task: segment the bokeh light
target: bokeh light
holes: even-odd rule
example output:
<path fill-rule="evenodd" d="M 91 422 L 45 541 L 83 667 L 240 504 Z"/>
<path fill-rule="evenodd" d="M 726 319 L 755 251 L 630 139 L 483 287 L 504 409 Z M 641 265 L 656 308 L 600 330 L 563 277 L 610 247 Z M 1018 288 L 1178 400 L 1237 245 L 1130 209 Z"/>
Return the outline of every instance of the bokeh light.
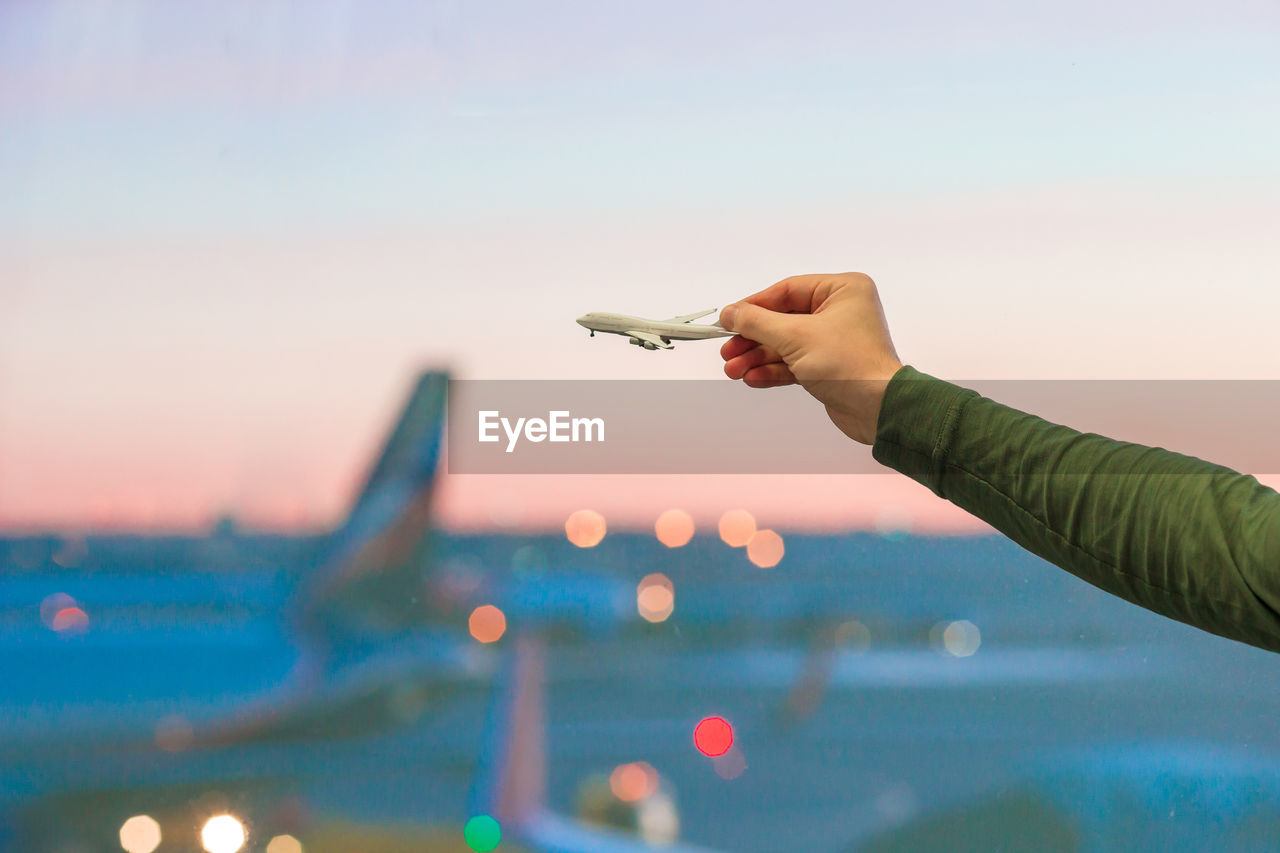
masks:
<path fill-rule="evenodd" d="M 756 531 L 756 522 L 753 516 L 747 511 L 742 509 L 728 510 L 721 516 L 718 526 L 718 530 L 720 537 L 724 542 L 732 547 L 741 547 L 746 546 Z"/>
<path fill-rule="evenodd" d="M 70 568 L 80 565 L 87 555 L 87 544 L 83 536 L 71 536 L 63 541 L 62 546 L 56 550 L 52 556 L 52 561 L 61 567 Z"/>
<path fill-rule="evenodd" d="M 659 779 L 656 769 L 646 762 L 631 762 L 617 766 L 610 775 L 610 789 L 617 798 L 625 802 L 635 802 L 648 796 L 657 790 Z"/>
<path fill-rule="evenodd" d="M 504 613 L 497 607 L 493 605 L 481 605 L 474 609 L 469 618 L 469 629 L 472 636 L 481 643 L 490 643 L 495 642 L 502 637 L 506 629 L 506 619 Z"/>
<path fill-rule="evenodd" d="M 655 585 L 639 589 L 637 595 L 637 609 L 641 616 L 649 622 L 659 622 L 664 621 L 673 613 L 674 596 L 672 591 L 664 587 Z"/>
<path fill-rule="evenodd" d="M 501 830 L 498 821 L 491 816 L 482 814 L 474 816 L 468 820 L 464 827 L 464 840 L 470 848 L 478 853 L 486 853 L 495 849 L 501 841 Z"/>
<path fill-rule="evenodd" d="M 890 822 L 896 823 L 906 820 L 919 810 L 919 800 L 914 790 L 907 783 L 899 783 L 883 789 L 875 798 L 874 805 L 877 812 Z"/>
<path fill-rule="evenodd" d="M 975 653 L 981 643 L 980 631 L 974 623 L 966 620 L 958 620 L 950 623 L 942 630 L 942 645 L 947 652 L 957 657 L 966 657 Z"/>
<path fill-rule="evenodd" d="M 88 629 L 89 621 L 87 613 L 79 607 L 74 606 L 61 609 L 54 615 L 50 627 L 55 631 L 61 634 L 71 634 L 82 633 Z"/>
<path fill-rule="evenodd" d="M 869 649 L 871 642 L 871 634 L 869 628 L 859 620 L 846 620 L 837 626 L 834 633 L 835 644 L 839 647 L 846 648 L 856 653 L 862 653 Z"/>
<path fill-rule="evenodd" d="M 265 853 L 303 853 L 303 847 L 300 841 L 291 835 L 284 834 L 273 837 L 268 843 L 266 847 Z"/>
<path fill-rule="evenodd" d="M 700 721 L 695 728 L 694 735 L 694 740 L 696 748 L 705 755 L 712 757 L 723 755 L 729 750 L 733 743 L 733 731 L 731 725 L 721 717 L 709 717 Z"/>
<path fill-rule="evenodd" d="M 657 791 L 636 804 L 636 821 L 638 834 L 648 844 L 660 848 L 675 843 L 679 835 L 679 819 L 675 804 L 671 797 L 662 791 Z"/>
<path fill-rule="evenodd" d="M 440 612 L 446 613 L 471 601 L 483 584 L 484 573 L 476 560 L 464 556 L 446 558 L 437 571 L 429 575 L 428 583 L 431 599 L 438 607 Z"/>
<path fill-rule="evenodd" d="M 40 614 L 42 622 L 48 627 L 52 629 L 55 616 L 64 609 L 78 606 L 78 602 L 71 596 L 65 593 L 57 592 L 45 597 L 41 603 Z"/>
<path fill-rule="evenodd" d="M 975 653 L 981 643 L 981 634 L 976 625 L 968 620 L 938 622 L 930 629 L 930 644 L 939 651 L 958 657 L 967 657 Z"/>
<path fill-rule="evenodd" d="M 204 848 L 209 853 L 236 853 L 244 845 L 246 838 L 243 824 L 234 816 L 227 814 L 213 816 L 205 823 L 201 831 L 201 841 Z"/>
<path fill-rule="evenodd" d="M 523 577 L 545 572 L 548 567 L 547 555 L 537 545 L 523 545 L 516 550 L 512 556 L 511 565 L 513 574 L 519 577 Z"/>
<path fill-rule="evenodd" d="M 120 846 L 128 853 L 151 853 L 161 844 L 161 828 L 158 822 L 148 815 L 137 815 L 127 819 L 122 825 L 119 831 Z"/>
<path fill-rule="evenodd" d="M 669 509 L 660 514 L 655 523 L 655 534 L 659 541 L 669 548 L 681 547 L 690 541 L 695 531 L 695 527 L 692 517 L 685 511 L 678 509 Z"/>
<path fill-rule="evenodd" d="M 713 766 L 717 775 L 726 780 L 736 779 L 748 768 L 744 753 L 738 746 L 733 746 L 720 756 L 713 758 Z"/>
<path fill-rule="evenodd" d="M 161 718 L 156 725 L 154 735 L 155 742 L 158 747 L 168 752 L 180 752 L 188 748 L 194 740 L 194 729 L 190 722 L 183 716 L 178 713 Z"/>
<path fill-rule="evenodd" d="M 604 517 L 598 512 L 586 509 L 582 509 L 571 513 L 565 523 L 566 536 L 571 543 L 581 548 L 590 548 L 598 544 L 604 537 L 606 533 L 606 523 Z"/>
<path fill-rule="evenodd" d="M 637 586 L 637 610 L 642 618 L 653 623 L 665 621 L 672 613 L 674 608 L 674 585 L 666 575 L 659 573 L 654 573 L 644 577 Z"/>
<path fill-rule="evenodd" d="M 762 568 L 770 568 L 776 566 L 781 560 L 785 552 L 785 548 L 782 536 L 770 529 L 762 529 L 756 531 L 750 538 L 746 547 L 749 560 L 755 565 Z"/>

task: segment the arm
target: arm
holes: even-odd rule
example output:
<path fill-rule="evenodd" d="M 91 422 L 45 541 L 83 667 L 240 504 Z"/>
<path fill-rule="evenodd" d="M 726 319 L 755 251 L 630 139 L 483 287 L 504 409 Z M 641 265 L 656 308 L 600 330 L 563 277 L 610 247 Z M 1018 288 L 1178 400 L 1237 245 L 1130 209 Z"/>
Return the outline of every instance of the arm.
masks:
<path fill-rule="evenodd" d="M 1220 635 L 1280 652 L 1280 494 L 1246 475 L 1215 464 L 1167 450 L 1123 442 L 1061 426 L 1001 404 L 969 390 L 904 366 L 890 379 L 882 399 L 872 452 L 875 460 L 906 475 L 988 523 L 1026 549 L 1098 587 L 1158 613 Z"/>
<path fill-rule="evenodd" d="M 1077 431 L 1027 414 L 902 364 L 893 346 L 874 281 L 859 273 L 793 276 L 724 309 L 720 325 L 739 333 L 722 347 L 726 375 L 758 388 L 799 383 L 824 405 L 834 424 L 854 440 L 871 445 L 873 457 L 992 525 L 1019 545 L 1096 586 L 1163 615 L 1229 638 L 1280 652 L 1280 494 L 1251 477 L 1193 457 Z"/>

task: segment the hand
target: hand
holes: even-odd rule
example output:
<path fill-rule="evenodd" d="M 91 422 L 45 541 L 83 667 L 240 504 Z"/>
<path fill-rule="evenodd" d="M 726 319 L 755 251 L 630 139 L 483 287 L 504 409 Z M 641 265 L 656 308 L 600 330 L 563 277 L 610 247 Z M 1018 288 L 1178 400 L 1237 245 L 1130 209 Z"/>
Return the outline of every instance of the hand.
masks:
<path fill-rule="evenodd" d="M 741 379 L 750 387 L 765 388 L 798 383 L 823 404 L 834 424 L 853 440 L 869 445 L 874 443 L 881 402 L 890 377 L 903 366 L 892 344 L 875 283 L 862 273 L 800 275 L 790 277 L 721 310 L 720 323 L 725 329 L 738 333 L 721 347 L 725 373 L 732 379 Z"/>

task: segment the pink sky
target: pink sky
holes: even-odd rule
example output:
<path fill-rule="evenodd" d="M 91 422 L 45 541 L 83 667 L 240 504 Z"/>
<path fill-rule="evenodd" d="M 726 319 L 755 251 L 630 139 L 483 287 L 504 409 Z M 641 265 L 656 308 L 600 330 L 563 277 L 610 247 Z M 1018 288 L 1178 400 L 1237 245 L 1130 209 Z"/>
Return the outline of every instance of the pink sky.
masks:
<path fill-rule="evenodd" d="M 584 333 L 572 319 L 593 310 L 661 317 L 721 306 L 792 274 L 860 270 L 875 277 L 903 361 L 940 378 L 1280 378 L 1274 319 L 1280 315 L 1280 180 L 1273 3 L 1015 3 L 950 10 L 821 2 L 726 4 L 664 1 L 614 15 L 582 15 L 580 4 L 501 4 L 502 15 L 461 4 L 137 3 L 120 13 L 54 1 L 0 6 L 0 282 L 0 528 L 201 529 L 227 511 L 258 527 L 313 528 L 338 522 L 419 370 L 445 367 L 461 378 L 716 378 L 723 374 L 714 342 L 654 354 Z M 957 530 L 977 523 L 901 476 L 828 479 L 447 478 L 436 506 L 441 523 L 469 528 L 520 513 L 521 524 L 551 525 L 581 506 L 602 510 L 614 524 L 646 527 L 660 510 L 679 505 L 704 522 L 737 505 L 778 526 L 866 527 L 907 514 L 917 529 Z"/>
<path fill-rule="evenodd" d="M 422 234 L 391 228 L 375 234 L 298 236 L 285 240 L 206 240 L 28 246 L 17 267 L 9 254 L 3 276 L 24 285 L 8 296 L 22 322 L 6 334 L 0 422 L 0 523 L 8 527 L 201 527 L 226 510 L 253 524 L 291 528 L 331 524 L 340 518 L 420 366 L 449 366 L 467 378 L 712 378 L 721 374 L 716 344 L 687 344 L 670 353 L 646 353 L 611 338 L 589 340 L 571 321 L 586 309 L 657 314 L 719 304 L 797 270 L 838 269 L 842 257 L 863 259 L 878 279 L 894 338 L 904 361 L 943 378 L 1272 378 L 1280 374 L 1280 353 L 1269 345 L 1278 296 L 1259 285 L 1277 265 L 1263 197 L 1202 193 L 1194 205 L 1172 206 L 1158 193 L 1100 187 L 1049 188 L 1016 196 L 974 195 L 839 214 L 818 208 L 779 224 L 779 213 L 738 213 L 694 219 L 463 224 Z M 874 527 L 879 513 L 904 508 L 919 529 L 970 530 L 982 525 L 901 476 L 833 478 L 453 477 L 445 481 L 437 508 L 442 523 L 465 528 L 492 523 L 506 495 L 521 507 L 520 524 L 555 525 L 574 509 L 592 506 L 622 526 L 647 526 L 661 509 L 680 505 L 704 521 L 733 506 L 744 506 L 781 527 Z M 522 286 L 486 296 L 487 284 L 507 277 L 518 268 Z M 1209 269 L 1219 270 L 1210 309 L 1200 288 Z"/>

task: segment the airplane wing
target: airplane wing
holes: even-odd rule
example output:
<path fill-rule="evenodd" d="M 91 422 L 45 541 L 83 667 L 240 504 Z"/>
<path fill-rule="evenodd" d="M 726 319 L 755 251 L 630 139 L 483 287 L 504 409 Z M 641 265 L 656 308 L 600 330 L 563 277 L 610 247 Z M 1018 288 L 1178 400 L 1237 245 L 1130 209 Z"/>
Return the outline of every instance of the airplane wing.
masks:
<path fill-rule="evenodd" d="M 687 323 L 713 313 L 715 308 L 702 311 L 670 318 L 661 322 L 674 323 Z"/>
<path fill-rule="evenodd" d="M 660 337 L 654 333 L 632 330 L 628 330 L 626 334 L 638 340 L 648 348 L 674 349 L 673 345 L 666 342 Z"/>

